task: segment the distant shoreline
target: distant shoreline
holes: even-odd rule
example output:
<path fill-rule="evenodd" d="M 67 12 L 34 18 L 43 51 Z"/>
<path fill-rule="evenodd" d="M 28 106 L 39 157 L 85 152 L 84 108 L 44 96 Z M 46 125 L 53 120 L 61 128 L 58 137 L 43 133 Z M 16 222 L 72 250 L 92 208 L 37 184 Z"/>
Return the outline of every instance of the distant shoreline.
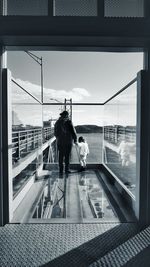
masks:
<path fill-rule="evenodd" d="M 103 129 L 103 127 L 95 125 L 77 125 L 76 127 L 75 125 L 76 132 L 79 133 L 102 133 Z"/>

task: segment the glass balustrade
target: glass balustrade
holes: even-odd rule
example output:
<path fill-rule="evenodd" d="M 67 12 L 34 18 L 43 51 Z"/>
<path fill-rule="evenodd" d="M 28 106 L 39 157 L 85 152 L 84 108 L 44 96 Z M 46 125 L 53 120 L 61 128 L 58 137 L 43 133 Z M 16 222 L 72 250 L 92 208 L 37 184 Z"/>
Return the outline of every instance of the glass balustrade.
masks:
<path fill-rule="evenodd" d="M 136 169 L 138 162 L 136 162 L 137 154 L 137 142 L 136 138 L 137 128 L 137 83 L 136 78 L 132 81 L 121 90 L 105 102 L 98 102 L 102 93 L 102 99 L 107 96 L 109 92 L 113 93 L 115 89 L 111 87 L 111 83 L 105 77 L 103 70 L 99 79 L 100 56 L 98 53 L 90 53 L 86 54 L 79 52 L 74 52 L 67 57 L 67 52 L 51 53 L 47 54 L 43 51 L 43 57 L 47 56 L 50 61 L 45 62 L 45 75 L 49 75 L 49 67 L 52 67 L 50 80 L 45 80 L 44 90 L 42 91 L 39 65 L 34 71 L 36 77 L 31 77 L 30 70 L 35 62 L 32 62 L 29 69 L 27 64 L 27 72 L 23 68 L 22 73 L 25 78 L 19 75 L 19 63 L 24 61 L 24 53 L 26 60 L 31 58 L 25 52 L 20 54 L 18 62 L 14 63 L 16 59 L 14 52 L 8 52 L 8 58 L 9 65 L 12 72 L 10 91 L 11 91 L 12 137 L 12 164 L 10 180 L 13 188 L 12 197 L 12 203 L 14 216 L 13 218 L 14 222 L 18 221 L 31 222 L 32 220 L 45 219 L 56 221 L 58 218 L 62 220 L 83 222 L 84 221 L 112 221 L 118 222 L 122 217 L 116 211 L 115 206 L 103 183 L 103 179 L 99 174 L 103 167 L 113 176 L 115 185 L 119 185 L 122 191 L 135 200 L 136 184 Z M 56 137 L 54 135 L 54 126 L 60 115 L 63 110 L 68 110 L 70 120 L 72 120 L 77 136 L 77 144 L 73 144 L 70 157 L 70 166 L 71 174 L 65 175 L 65 161 L 64 164 L 64 171 L 62 175 L 59 174 L 59 154 Z M 83 137 L 89 148 L 89 152 L 86 158 L 86 166 L 85 171 L 81 172 L 81 162 L 79 144 L 79 137 Z M 17 217 L 20 204 L 28 207 L 25 216 L 20 210 L 20 218 Z M 118 86 L 120 86 L 123 75 L 117 78 L 113 82 L 118 81 Z M 75 71 L 79 65 L 79 58 L 85 65 L 80 66 L 77 74 Z M 101 88 L 104 81 L 108 91 L 104 92 Z M 66 62 L 64 74 L 62 76 L 63 59 Z M 68 75 L 72 60 L 74 64 L 70 69 L 70 77 Z M 140 65 L 142 61 L 142 57 L 140 57 Z M 76 77 L 73 79 L 74 73 L 76 73 Z M 24 80 L 28 81 L 32 80 L 32 84 Z M 83 68 L 83 75 L 80 74 Z M 126 83 L 126 76 L 123 81 Z M 60 76 L 60 80 L 55 78 Z M 118 61 L 119 54 L 116 58 Z"/>
<path fill-rule="evenodd" d="M 135 82 L 115 97 L 109 101 L 104 105 L 104 132 L 103 155 L 104 163 L 121 182 L 135 195 L 136 179 L 136 138 L 137 124 L 136 126 L 137 120 L 136 115 L 137 115 L 136 111 L 137 107 L 137 85 L 136 80 Z"/>
<path fill-rule="evenodd" d="M 46 139 L 48 135 L 48 130 L 43 132 L 42 111 L 42 107 L 40 103 L 26 91 L 22 90 L 25 89 L 24 87 L 20 86 L 21 85 L 13 80 L 11 81 L 12 89 L 12 163 L 13 193 L 13 197 L 16 198 L 17 196 L 31 178 L 35 177 L 36 173 L 42 162 L 42 150 L 43 138 Z M 30 161 L 28 158 L 30 155 Z"/>

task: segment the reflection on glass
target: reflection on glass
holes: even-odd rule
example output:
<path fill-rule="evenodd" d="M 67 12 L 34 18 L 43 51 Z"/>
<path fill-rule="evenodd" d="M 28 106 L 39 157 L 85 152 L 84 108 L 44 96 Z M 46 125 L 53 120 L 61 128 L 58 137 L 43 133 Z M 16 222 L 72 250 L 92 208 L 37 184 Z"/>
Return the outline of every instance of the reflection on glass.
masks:
<path fill-rule="evenodd" d="M 23 185 L 28 182 L 29 179 L 36 173 L 36 169 L 37 169 L 39 162 L 38 164 L 38 160 L 37 158 L 32 162 L 30 163 L 32 164 L 26 165 L 28 166 L 24 169 L 17 175 L 13 178 L 13 197 L 15 198 L 20 191 Z"/>
<path fill-rule="evenodd" d="M 88 171 L 88 172 L 75 175 L 65 176 L 58 179 L 57 172 L 53 172 L 52 176 L 48 178 L 46 182 L 41 196 L 33 212 L 32 218 L 51 219 L 58 219 L 62 218 L 67 220 L 71 219 L 72 220 L 80 221 L 84 219 L 97 219 L 101 221 L 113 222 L 118 222 L 119 220 L 117 215 L 114 209 L 110 203 L 94 171 Z"/>
<path fill-rule="evenodd" d="M 13 193 L 14 199 L 20 191 L 25 185 L 30 178 L 35 174 L 39 167 L 42 163 L 42 149 L 41 151 L 43 140 L 43 134 L 42 125 L 43 127 L 42 118 L 42 106 L 33 98 L 25 92 L 18 86 L 13 84 L 12 89 L 12 148 L 13 180 Z"/>
<path fill-rule="evenodd" d="M 104 128 L 104 162 L 109 168 L 128 188 L 132 193 L 135 193 L 136 179 L 136 82 L 120 94 L 110 101 L 104 106 L 104 113 L 105 117 Z"/>
<path fill-rule="evenodd" d="M 38 202 L 33 212 L 33 218 L 50 219 L 55 219 L 62 218 L 67 220 L 71 219 L 79 222 L 83 220 L 92 220 L 97 219 L 101 221 L 113 222 L 118 222 L 119 220 L 115 211 L 113 207 L 110 203 L 105 193 L 101 184 L 94 171 L 89 171 L 76 175 L 73 174 L 71 175 L 58 178 L 57 174 L 58 173 L 54 171 L 51 177 L 49 177 L 45 184 L 41 197 Z"/>
<path fill-rule="evenodd" d="M 57 218 L 63 218 L 64 216 L 65 211 L 64 208 L 64 197 L 65 199 L 64 190 L 64 179 L 59 179 L 55 172 L 53 172 L 52 176 L 50 176 L 46 182 L 45 186 L 43 189 L 42 195 L 37 205 L 34 210 L 33 214 L 33 218 L 40 218 L 44 219 Z"/>
<path fill-rule="evenodd" d="M 64 110 L 64 105 L 62 106 L 58 104 L 58 105 L 54 106 L 56 105 L 44 106 L 43 109 L 43 117 L 44 135 L 44 142 L 49 141 L 49 146 L 44 150 L 43 155 L 44 168 L 46 168 L 47 164 L 55 163 L 58 162 L 58 153 L 57 148 L 56 139 L 54 136 L 54 126 L 56 122 L 56 121 L 59 117 L 60 113 Z"/>
<path fill-rule="evenodd" d="M 85 173 L 80 174 L 79 179 L 79 192 L 81 203 L 82 210 L 83 214 L 83 218 L 87 219 L 88 218 L 97 218 L 102 220 L 100 221 L 116 221 L 118 220 L 117 216 L 106 195 L 103 188 L 94 172 L 90 171 Z"/>

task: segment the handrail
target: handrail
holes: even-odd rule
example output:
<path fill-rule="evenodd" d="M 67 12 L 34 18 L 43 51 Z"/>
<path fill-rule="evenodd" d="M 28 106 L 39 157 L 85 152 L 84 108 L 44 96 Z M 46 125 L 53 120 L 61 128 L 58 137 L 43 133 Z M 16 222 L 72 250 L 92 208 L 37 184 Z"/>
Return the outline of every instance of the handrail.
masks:
<path fill-rule="evenodd" d="M 11 79 L 11 81 L 24 91 L 26 93 L 30 96 L 40 104 L 42 105 L 42 102 L 40 101 L 34 96 L 30 93 L 24 88 L 20 85 L 13 79 Z M 28 103 L 31 104 L 33 103 Z"/>
<path fill-rule="evenodd" d="M 19 133 L 26 132 L 39 131 L 43 130 L 42 129 L 42 126 L 41 128 L 38 128 L 26 129 L 17 130 L 16 132 L 16 130 L 11 132 L 14 134 L 15 133 L 21 132 Z M 49 128 L 51 128 L 50 126 Z"/>
<path fill-rule="evenodd" d="M 130 86 L 137 81 L 137 78 L 135 78 L 131 81 L 116 93 L 111 97 L 105 101 L 104 102 L 94 103 L 89 102 L 83 103 L 85 102 L 75 103 L 73 102 L 68 104 L 71 106 L 76 105 L 104 105 L 114 98 Z M 44 101 L 43 105 L 64 105 L 64 103 L 45 103 Z"/>
<path fill-rule="evenodd" d="M 54 128 L 50 127 L 47 127 L 43 128 L 34 128 L 26 130 L 24 130 L 12 131 L 12 148 L 13 162 L 14 162 L 18 161 L 21 157 L 31 152 L 35 149 L 37 148 L 47 141 L 51 139 L 54 135 Z"/>
<path fill-rule="evenodd" d="M 84 105 L 104 105 L 114 98 L 126 89 L 137 81 L 137 78 L 135 78 L 131 81 L 116 93 L 108 99 L 106 101 L 97 103 L 85 102 L 87 103 L 82 102 L 78 103 L 73 102 L 69 103 L 69 106 Z M 65 102 L 55 103 L 41 102 L 35 97 L 31 94 L 25 89 L 20 85 L 13 79 L 12 78 L 12 82 L 13 82 L 24 91 L 33 98 L 39 103 L 42 105 L 46 106 L 49 105 L 53 106 L 68 105 L 63 103 Z M 24 105 L 28 105 L 30 104 L 31 105 L 36 103 L 16 103 L 14 104 Z"/>
<path fill-rule="evenodd" d="M 134 79 L 121 89 L 111 97 L 102 104 L 104 105 L 110 101 L 121 93 L 126 89 L 137 81 L 137 78 L 134 78 Z"/>

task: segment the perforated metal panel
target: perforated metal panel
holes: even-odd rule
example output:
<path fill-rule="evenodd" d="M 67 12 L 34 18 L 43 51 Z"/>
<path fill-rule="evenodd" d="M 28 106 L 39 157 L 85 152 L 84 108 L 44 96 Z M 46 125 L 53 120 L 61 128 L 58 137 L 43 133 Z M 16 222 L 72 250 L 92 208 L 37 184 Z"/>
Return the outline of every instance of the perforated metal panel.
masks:
<path fill-rule="evenodd" d="M 97 16 L 97 0 L 54 0 L 54 16 Z"/>
<path fill-rule="evenodd" d="M 105 12 L 104 11 L 105 17 L 143 17 L 144 11 L 143 5 L 144 7 L 144 0 L 104 0 Z"/>
<path fill-rule="evenodd" d="M 44 16 L 48 15 L 48 0 L 7 0 L 7 15 L 30 15 L 32 16 L 37 15 Z"/>
<path fill-rule="evenodd" d="M 92 248 L 95 252 L 95 249 L 100 247 L 98 241 L 94 247 L 92 242 L 92 245 L 87 249 L 83 247 L 83 250 L 77 248 L 83 244 L 112 229 L 116 230 L 115 229 L 116 224 L 58 224 L 21 224 L 20 225 L 14 224 L 8 225 L 3 228 L 0 232 L 0 242 L 1 246 L 0 261 L 0 266 L 7 267 L 35 267 L 42 266 L 47 263 L 46 267 L 51 265 L 51 261 L 58 257 L 58 262 L 52 266 L 58 267 L 59 266 L 63 266 L 67 267 L 76 266 L 76 267 L 83 266 L 81 260 L 85 258 L 92 253 Z M 74 255 L 70 255 L 68 264 L 65 263 L 60 256 L 66 253 L 76 248 L 78 252 Z M 82 254 L 85 256 L 83 258 L 79 255 Z"/>

